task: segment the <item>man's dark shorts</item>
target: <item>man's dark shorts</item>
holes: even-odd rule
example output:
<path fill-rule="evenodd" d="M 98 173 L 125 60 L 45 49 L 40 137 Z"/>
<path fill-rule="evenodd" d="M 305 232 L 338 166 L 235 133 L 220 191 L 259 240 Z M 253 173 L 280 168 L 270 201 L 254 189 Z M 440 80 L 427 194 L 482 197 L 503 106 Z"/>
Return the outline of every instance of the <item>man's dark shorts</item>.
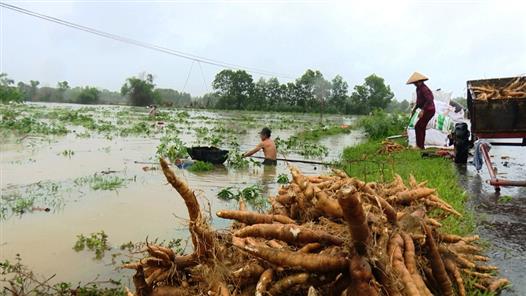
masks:
<path fill-rule="evenodd" d="M 266 159 L 261 163 L 264 165 L 271 165 L 276 166 L 277 164 L 277 160 L 267 159 Z"/>

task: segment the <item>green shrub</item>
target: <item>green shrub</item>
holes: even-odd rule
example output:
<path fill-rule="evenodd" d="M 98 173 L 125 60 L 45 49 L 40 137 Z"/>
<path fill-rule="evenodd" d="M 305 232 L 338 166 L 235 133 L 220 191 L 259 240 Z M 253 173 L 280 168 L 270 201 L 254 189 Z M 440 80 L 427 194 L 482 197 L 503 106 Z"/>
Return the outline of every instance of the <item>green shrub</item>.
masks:
<path fill-rule="evenodd" d="M 361 118 L 358 123 L 358 126 L 362 128 L 370 139 L 381 139 L 386 137 L 400 134 L 404 132 L 409 122 L 409 116 L 405 114 L 387 113 L 385 111 L 377 110 L 372 113 L 371 115 Z"/>
<path fill-rule="evenodd" d="M 196 172 L 210 171 L 214 169 L 214 165 L 208 162 L 200 161 L 195 161 L 188 169 L 189 171 Z"/>
<path fill-rule="evenodd" d="M 160 140 L 161 143 L 157 146 L 157 150 L 156 154 L 158 157 L 168 158 L 173 164 L 178 159 L 186 157 L 188 153 L 186 148 L 183 142 L 176 136 L 163 136 Z"/>

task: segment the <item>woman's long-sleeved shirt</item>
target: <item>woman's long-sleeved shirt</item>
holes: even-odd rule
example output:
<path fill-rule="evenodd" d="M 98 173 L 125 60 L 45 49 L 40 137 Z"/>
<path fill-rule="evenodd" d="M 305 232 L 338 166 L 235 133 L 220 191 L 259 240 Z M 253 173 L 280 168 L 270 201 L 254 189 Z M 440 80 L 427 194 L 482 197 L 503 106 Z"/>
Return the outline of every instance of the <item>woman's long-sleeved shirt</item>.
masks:
<path fill-rule="evenodd" d="M 417 107 L 425 111 L 435 111 L 434 98 L 432 92 L 425 84 L 421 84 L 421 85 L 417 87 L 416 92 L 417 95 L 416 106 Z"/>

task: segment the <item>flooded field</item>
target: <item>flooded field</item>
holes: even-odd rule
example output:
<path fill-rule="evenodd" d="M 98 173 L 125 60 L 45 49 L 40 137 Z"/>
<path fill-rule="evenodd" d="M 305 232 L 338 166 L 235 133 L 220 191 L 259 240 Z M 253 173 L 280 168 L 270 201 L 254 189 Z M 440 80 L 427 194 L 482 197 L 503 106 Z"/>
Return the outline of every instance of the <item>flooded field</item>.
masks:
<path fill-rule="evenodd" d="M 319 128 L 319 116 L 275 113 L 219 112 L 180 110 L 163 110 L 156 119 L 148 118 L 146 109 L 116 106 L 98 106 L 86 108 L 79 105 L 32 104 L 12 108 L 5 106 L 1 113 L 9 120 L 2 123 L 4 128 L 15 128 L 19 124 L 30 125 L 28 135 L 3 136 L 0 159 L 2 196 L 1 217 L 1 259 L 13 260 L 19 253 L 23 263 L 39 274 L 48 275 L 56 274 L 55 281 L 84 282 L 110 278 L 127 282 L 133 272 L 117 270 L 117 266 L 127 259 L 120 247 L 130 242 L 143 242 L 146 238 L 170 241 L 181 237 L 183 249 L 187 236 L 186 219 L 187 213 L 184 204 L 155 165 L 160 143 L 174 136 L 186 145 L 214 145 L 234 152 L 247 150 L 259 142 L 258 132 L 264 125 L 273 129 L 273 138 L 280 137 L 284 157 L 329 161 L 338 159 L 343 148 L 361 141 L 363 136 L 357 131 L 317 138 L 307 141 L 307 146 L 298 144 L 294 137 L 303 130 Z M 273 168 L 265 168 L 251 163 L 240 168 L 233 168 L 227 164 L 206 172 L 194 172 L 176 169 L 176 173 L 186 179 L 192 188 L 200 190 L 199 194 L 213 214 L 218 208 L 235 208 L 237 203 L 219 200 L 216 195 L 222 188 L 231 187 L 233 191 L 254 185 L 261 189 L 264 196 L 276 193 L 278 175 L 289 174 L 284 162 Z M 75 251 L 73 248 L 80 234 L 87 236 L 102 231 L 106 234 L 109 248 L 99 260 L 92 251 Z M 353 117 L 325 116 L 322 122 L 327 128 L 353 124 Z M 324 166 L 297 164 L 306 173 L 325 171 Z M 212 215 L 212 222 L 216 228 L 226 227 L 226 222 Z M 169 151 L 159 152 L 169 155 Z"/>
<path fill-rule="evenodd" d="M 501 274 L 509 278 L 512 283 L 512 287 L 503 291 L 501 295 L 526 295 L 526 280 L 524 276 L 526 269 L 526 206 L 525 202 L 526 194 L 526 187 L 502 187 L 500 194 L 496 193 L 493 187 L 486 182 L 489 178 L 486 166 L 478 174 L 473 165 L 459 166 L 460 181 L 470 196 L 469 203 L 474 210 L 477 224 L 477 231 L 483 240 L 487 242 L 488 248 L 487 252 L 493 263 L 499 267 Z M 524 180 L 526 176 L 526 166 L 525 147 L 494 146 L 490 152 L 493 161 L 498 170 L 498 177 L 514 180 Z"/>

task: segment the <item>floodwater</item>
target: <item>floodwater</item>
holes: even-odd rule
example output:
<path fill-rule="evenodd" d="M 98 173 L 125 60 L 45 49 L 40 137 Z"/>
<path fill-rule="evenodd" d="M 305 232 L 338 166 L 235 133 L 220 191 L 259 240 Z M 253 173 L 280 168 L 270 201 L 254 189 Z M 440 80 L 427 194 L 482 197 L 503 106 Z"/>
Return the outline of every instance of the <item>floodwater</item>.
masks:
<path fill-rule="evenodd" d="M 501 276 L 509 278 L 512 283 L 512 287 L 503 291 L 501 295 L 526 295 L 526 199 L 526 187 L 502 187 L 500 193 L 496 193 L 493 187 L 488 184 L 489 176 L 486 166 L 478 173 L 472 164 L 465 166 L 459 166 L 460 180 L 470 197 L 469 204 L 474 210 L 477 223 L 477 230 L 483 241 L 488 242 L 487 255 L 492 259 L 490 264 L 499 266 Z M 526 147 L 493 146 L 490 152 L 494 165 L 498 168 L 498 178 L 516 180 L 526 180 Z"/>
<path fill-rule="evenodd" d="M 55 281 L 84 282 L 100 279 L 122 279 L 127 284 L 133 272 L 118 270 L 108 255 L 98 261 L 90 251 L 75 252 L 73 248 L 79 234 L 87 235 L 103 230 L 108 236 L 108 241 L 112 249 L 108 254 L 117 253 L 122 243 L 144 241 L 146 237 L 166 240 L 189 237 L 186 226 L 187 211 L 182 200 L 172 187 L 168 185 L 158 166 L 138 163 L 155 161 L 155 153 L 160 136 L 142 137 L 105 137 L 95 134 L 87 138 L 80 138 L 71 133 L 65 136 L 47 140 L 28 138 L 18 143 L 11 141 L 3 142 L 1 149 L 1 186 L 3 194 L 19 191 L 22 195 L 33 191 L 40 194 L 34 207 L 50 207 L 50 212 L 36 211 L 20 215 L 9 216 L 1 221 L 0 258 L 11 260 L 19 253 L 23 262 L 38 274 L 49 276 L 55 274 Z M 255 183 L 262 185 L 265 195 L 275 194 L 277 190 L 276 178 L 280 173 L 289 173 L 284 163 L 274 168 L 255 167 L 238 171 L 220 167 L 210 172 L 195 173 L 176 169 L 176 175 L 185 179 L 201 198 L 201 206 L 206 209 L 209 205 L 213 214 L 217 209 L 238 207 L 234 202 L 227 202 L 217 199 L 216 194 L 222 188 L 229 186 L 242 188 Z M 75 181 L 79 179 L 97 173 L 126 179 L 125 186 L 114 191 L 94 190 Z M 363 136 L 357 131 L 350 134 L 331 136 L 319 141 L 330 148 L 329 154 L 323 161 L 338 159 L 344 147 L 359 143 Z M 258 127 L 249 127 L 247 133 L 237 136 L 242 151 L 250 148 L 258 142 Z M 198 115 L 212 117 L 218 120 L 245 116 L 245 112 L 215 112 L 189 111 L 191 118 Z M 323 166 L 297 164 L 306 174 L 321 173 L 326 170 Z M 327 116 L 334 123 L 351 125 L 353 118 L 336 116 Z M 288 115 L 298 121 L 318 121 L 317 115 Z M 186 144 L 191 144 L 197 140 L 195 134 L 190 132 L 179 135 Z M 275 130 L 274 136 L 287 137 L 298 130 L 286 129 Z M 216 228 L 227 228 L 227 222 L 212 215 L 212 222 Z M 273 117 L 272 113 L 258 118 L 258 113 L 251 113 L 257 120 L 256 125 L 263 124 Z M 73 155 L 65 156 L 62 151 L 74 151 Z M 79 108 L 75 105 L 60 105 L 69 108 Z M 288 158 L 301 158 L 292 153 Z M 144 166 L 153 168 L 145 171 Z M 180 128 L 191 130 L 188 126 Z M 125 108 L 115 106 L 119 110 Z"/>

